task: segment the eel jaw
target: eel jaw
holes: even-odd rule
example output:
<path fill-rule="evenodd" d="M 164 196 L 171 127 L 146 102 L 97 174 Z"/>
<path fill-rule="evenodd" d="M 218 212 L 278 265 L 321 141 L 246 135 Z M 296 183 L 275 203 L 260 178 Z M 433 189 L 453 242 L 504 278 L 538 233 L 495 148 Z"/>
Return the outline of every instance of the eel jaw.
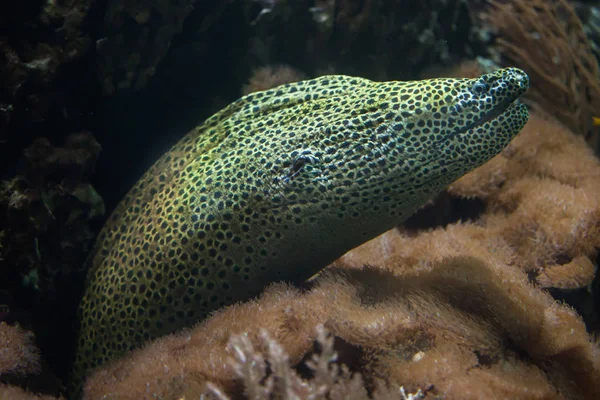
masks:
<path fill-rule="evenodd" d="M 510 109 L 514 109 L 522 105 L 518 98 L 516 99 L 508 99 L 500 104 L 495 108 L 491 110 L 485 114 L 477 120 L 466 126 L 463 130 L 465 132 L 469 131 L 482 125 L 494 119 L 503 114 Z"/>

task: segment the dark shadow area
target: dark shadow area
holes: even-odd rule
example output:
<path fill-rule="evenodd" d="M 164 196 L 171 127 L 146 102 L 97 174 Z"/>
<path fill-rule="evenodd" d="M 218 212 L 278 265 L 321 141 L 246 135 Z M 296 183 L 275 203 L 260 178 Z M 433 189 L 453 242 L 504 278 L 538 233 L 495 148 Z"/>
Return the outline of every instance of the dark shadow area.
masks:
<path fill-rule="evenodd" d="M 405 229 L 415 231 L 440 227 L 460 221 L 476 220 L 485 210 L 485 203 L 479 199 L 470 199 L 460 198 L 452 196 L 446 192 L 443 192 L 428 204 L 424 206 L 405 221 L 402 225 Z"/>

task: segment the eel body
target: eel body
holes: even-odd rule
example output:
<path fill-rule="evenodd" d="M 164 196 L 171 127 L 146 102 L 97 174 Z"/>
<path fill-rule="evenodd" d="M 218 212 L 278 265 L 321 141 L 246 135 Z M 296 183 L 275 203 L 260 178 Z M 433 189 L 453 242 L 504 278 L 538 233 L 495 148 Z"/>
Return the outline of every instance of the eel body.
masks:
<path fill-rule="evenodd" d="M 282 280 L 292 282 L 303 281 L 349 250 L 395 226 L 456 179 L 498 154 L 528 121 L 528 110 L 518 99 L 529 88 L 529 77 L 517 68 L 507 68 L 473 79 L 435 79 L 419 81 L 379 83 L 356 77 L 330 76 L 294 83 L 244 96 L 199 125 L 163 156 L 143 176 L 120 203 L 101 232 L 90 257 L 86 289 L 80 307 L 74 383 L 80 382 L 89 370 L 152 339 L 190 325 L 220 307 L 255 296 L 270 282 Z"/>

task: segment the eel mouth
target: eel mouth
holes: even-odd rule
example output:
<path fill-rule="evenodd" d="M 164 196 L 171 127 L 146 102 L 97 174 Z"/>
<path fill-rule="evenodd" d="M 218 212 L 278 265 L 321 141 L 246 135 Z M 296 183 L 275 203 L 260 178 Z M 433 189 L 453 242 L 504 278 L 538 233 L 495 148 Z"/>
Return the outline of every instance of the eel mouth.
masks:
<path fill-rule="evenodd" d="M 521 103 L 518 98 L 516 99 L 508 99 L 501 103 L 496 107 L 483 115 L 481 117 L 465 127 L 464 131 L 468 131 L 472 129 L 476 128 L 488 122 L 493 120 L 507 111 L 519 107 Z"/>
<path fill-rule="evenodd" d="M 451 133 L 448 137 L 439 140 L 433 145 L 437 146 L 440 142 L 445 141 L 454 137 L 458 135 L 464 134 L 485 124 L 486 123 L 491 121 L 502 115 L 508 111 L 512 111 L 524 105 L 518 98 L 514 99 L 508 99 L 503 102 L 498 104 L 495 108 L 486 113 L 476 120 L 462 128 L 463 129 L 458 129 Z"/>

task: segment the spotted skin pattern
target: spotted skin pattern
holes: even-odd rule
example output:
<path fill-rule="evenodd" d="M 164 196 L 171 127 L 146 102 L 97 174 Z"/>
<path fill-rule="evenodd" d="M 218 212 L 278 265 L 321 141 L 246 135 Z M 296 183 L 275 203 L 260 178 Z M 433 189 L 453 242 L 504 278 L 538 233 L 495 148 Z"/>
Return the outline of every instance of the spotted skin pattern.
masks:
<path fill-rule="evenodd" d="M 347 251 L 402 222 L 430 198 L 464 174 L 497 155 L 521 129 L 529 118 L 527 108 L 516 100 L 528 89 L 529 79 L 523 71 L 511 67 L 473 79 L 436 79 L 419 81 L 378 83 L 357 77 L 329 76 L 285 85 L 242 97 L 198 126 L 153 165 L 118 206 L 101 232 L 91 256 L 87 287 L 81 304 L 75 379 L 81 380 L 87 371 L 148 341 L 203 319 L 217 308 L 256 296 L 269 282 L 284 280 L 294 282 L 305 280 Z"/>

